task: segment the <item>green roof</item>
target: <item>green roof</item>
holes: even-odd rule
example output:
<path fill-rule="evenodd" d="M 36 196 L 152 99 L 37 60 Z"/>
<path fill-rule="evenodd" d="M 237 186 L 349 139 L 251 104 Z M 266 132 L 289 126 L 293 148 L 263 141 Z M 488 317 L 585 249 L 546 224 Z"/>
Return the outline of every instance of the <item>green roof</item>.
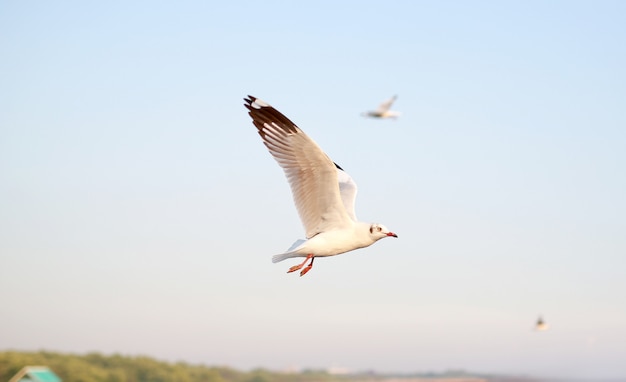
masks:
<path fill-rule="evenodd" d="M 61 380 L 58 376 L 48 369 L 44 370 L 31 371 L 27 374 L 31 377 L 32 380 L 39 382 L 61 382 Z"/>
<path fill-rule="evenodd" d="M 47 367 L 37 366 L 26 366 L 12 378 L 9 382 L 63 382 L 60 378 Z"/>

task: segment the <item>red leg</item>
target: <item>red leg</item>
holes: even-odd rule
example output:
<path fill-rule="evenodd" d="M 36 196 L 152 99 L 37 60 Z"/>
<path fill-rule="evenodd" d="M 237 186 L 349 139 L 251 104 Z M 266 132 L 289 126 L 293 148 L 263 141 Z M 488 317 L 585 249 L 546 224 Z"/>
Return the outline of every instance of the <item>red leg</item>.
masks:
<path fill-rule="evenodd" d="M 308 260 L 313 258 L 313 254 L 309 254 L 301 264 L 293 266 L 289 269 L 287 273 L 290 273 L 300 269 L 305 265 Z"/>
<path fill-rule="evenodd" d="M 302 276 L 306 274 L 312 267 L 313 265 L 314 257 L 311 257 L 311 261 L 307 267 L 305 268 L 300 272 L 300 276 Z"/>

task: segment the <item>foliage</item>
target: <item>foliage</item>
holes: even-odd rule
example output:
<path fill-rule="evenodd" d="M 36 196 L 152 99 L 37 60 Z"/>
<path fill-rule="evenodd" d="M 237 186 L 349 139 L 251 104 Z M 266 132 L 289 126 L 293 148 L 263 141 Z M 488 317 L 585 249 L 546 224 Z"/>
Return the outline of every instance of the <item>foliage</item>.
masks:
<path fill-rule="evenodd" d="M 24 352 L 9 351 L 0 353 L 0 381 L 7 381 L 24 366 L 47 366 L 61 378 L 63 382 L 330 382 L 343 381 L 347 379 L 322 372 L 293 374 L 277 373 L 262 369 L 255 370 L 248 372 L 243 372 L 223 367 L 211 367 L 181 363 L 167 363 L 143 356 L 130 357 L 117 354 L 107 356 L 97 353 L 90 353 L 85 355 L 65 354 L 47 351 L 33 352 Z"/>

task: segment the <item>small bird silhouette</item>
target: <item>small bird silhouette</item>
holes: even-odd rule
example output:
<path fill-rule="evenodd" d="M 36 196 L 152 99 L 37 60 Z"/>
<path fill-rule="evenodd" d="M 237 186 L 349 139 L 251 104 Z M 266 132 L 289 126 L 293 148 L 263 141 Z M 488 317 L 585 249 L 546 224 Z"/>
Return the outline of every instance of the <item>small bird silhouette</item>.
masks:
<path fill-rule="evenodd" d="M 395 95 L 388 100 L 380 104 L 377 110 L 373 111 L 368 111 L 362 114 L 367 117 L 383 119 L 387 118 L 391 118 L 395 119 L 400 116 L 400 112 L 390 110 L 393 103 L 398 97 Z"/>
<path fill-rule="evenodd" d="M 537 321 L 535 326 L 535 330 L 538 331 L 544 331 L 548 329 L 548 326 L 544 321 L 541 316 L 540 316 Z"/>

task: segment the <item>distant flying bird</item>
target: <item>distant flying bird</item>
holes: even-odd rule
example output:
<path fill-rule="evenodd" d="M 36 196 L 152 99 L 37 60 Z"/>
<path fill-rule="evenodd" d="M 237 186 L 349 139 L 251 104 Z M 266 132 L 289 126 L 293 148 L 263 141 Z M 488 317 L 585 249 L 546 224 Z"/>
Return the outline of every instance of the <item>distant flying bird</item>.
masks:
<path fill-rule="evenodd" d="M 535 330 L 538 331 L 544 331 L 548 329 L 548 325 L 544 322 L 541 316 L 540 316 L 537 321 L 535 326 Z"/>
<path fill-rule="evenodd" d="M 395 94 L 393 97 L 386 101 L 380 104 L 377 110 L 373 111 L 369 111 L 362 114 L 367 117 L 378 118 L 384 119 L 385 118 L 396 118 L 400 116 L 400 112 L 390 110 L 393 103 L 397 98 Z"/>
<path fill-rule="evenodd" d="M 298 240 L 284 253 L 271 257 L 274 263 L 295 257 L 306 257 L 303 262 L 290 268 L 287 273 L 302 269 L 299 275 L 304 276 L 312 267 L 314 258 L 332 256 L 368 246 L 385 237 L 398 237 L 395 233 L 389 231 L 384 225 L 359 222 L 355 217 L 354 208 L 357 186 L 349 175 L 326 155 L 319 146 L 291 121 L 281 113 L 268 104 L 253 96 L 248 96 L 244 101 L 255 126 L 269 152 L 283 169 L 290 185 L 296 207 L 306 232 L 306 240 Z M 310 263 L 302 270 L 308 259 Z"/>

